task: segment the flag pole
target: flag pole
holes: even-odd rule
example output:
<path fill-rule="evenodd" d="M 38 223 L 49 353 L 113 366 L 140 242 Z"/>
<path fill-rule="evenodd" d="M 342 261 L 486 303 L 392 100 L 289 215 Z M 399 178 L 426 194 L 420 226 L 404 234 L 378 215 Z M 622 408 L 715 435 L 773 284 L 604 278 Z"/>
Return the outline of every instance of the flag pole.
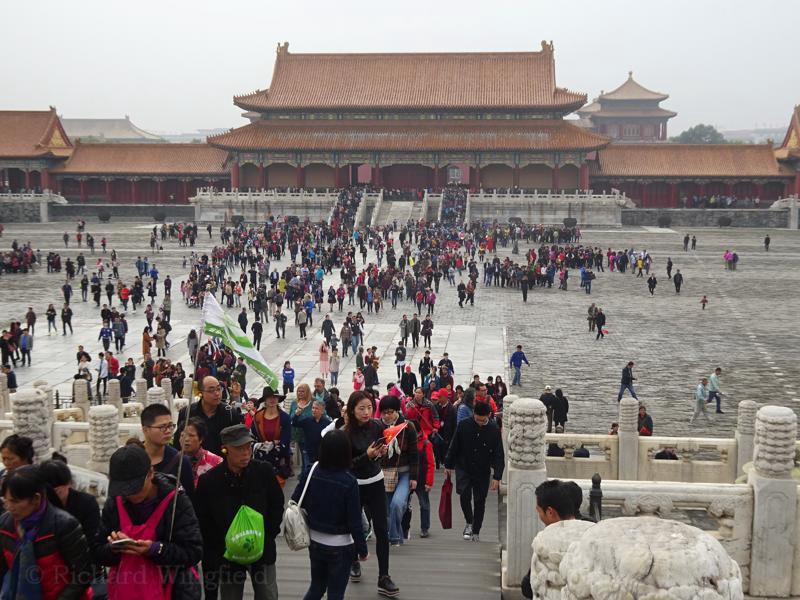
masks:
<path fill-rule="evenodd" d="M 204 334 L 205 320 L 201 321 L 200 333 L 198 336 L 198 344 L 194 359 L 194 366 L 192 379 L 193 383 L 192 387 L 192 391 L 186 407 L 186 412 L 183 425 L 183 428 L 178 427 L 179 431 L 184 431 L 188 423 L 191 407 L 194 396 L 194 384 L 196 381 L 200 352 L 202 347 L 200 335 Z M 185 455 L 182 443 L 179 437 L 179 451 L 176 488 L 176 493 L 173 499 L 168 539 L 171 543 L 174 528 L 174 524 L 177 508 L 177 490 L 180 485 L 183 461 Z M 201 384 L 198 384 L 198 390 L 202 393 L 199 388 Z M 180 412 L 177 419 L 180 420 Z"/>

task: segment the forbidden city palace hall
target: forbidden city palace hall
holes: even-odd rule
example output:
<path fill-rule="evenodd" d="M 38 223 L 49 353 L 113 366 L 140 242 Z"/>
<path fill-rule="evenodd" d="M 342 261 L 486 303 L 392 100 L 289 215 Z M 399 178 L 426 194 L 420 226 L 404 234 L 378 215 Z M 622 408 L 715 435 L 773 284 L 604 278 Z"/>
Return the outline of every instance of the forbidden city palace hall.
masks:
<path fill-rule="evenodd" d="M 54 107 L 47 111 L 0 111 L 0 188 L 4 191 L 51 189 L 75 203 L 186 203 L 199 189 L 335 188 L 365 183 L 390 189 L 438 189 L 449 184 L 462 184 L 473 190 L 621 190 L 643 207 L 679 207 L 682 198 L 718 195 L 771 200 L 800 192 L 800 131 L 796 108 L 783 145 L 681 145 L 667 142 L 667 121 L 676 114 L 658 105 L 668 96 L 645 89 L 630 76 L 620 87 L 587 104 L 587 95 L 556 86 L 553 43 L 542 42 L 539 52 L 348 54 L 301 54 L 289 52 L 288 43 L 279 45 L 269 88 L 233 98 L 250 123 L 195 144 L 93 142 L 69 137 Z M 564 118 L 577 112 L 579 119 Z"/>

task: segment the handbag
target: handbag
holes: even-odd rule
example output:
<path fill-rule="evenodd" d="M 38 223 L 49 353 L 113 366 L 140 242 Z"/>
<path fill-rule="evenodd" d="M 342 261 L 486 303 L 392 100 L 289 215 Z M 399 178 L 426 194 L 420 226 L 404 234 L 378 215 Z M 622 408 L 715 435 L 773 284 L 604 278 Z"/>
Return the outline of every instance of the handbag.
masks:
<path fill-rule="evenodd" d="M 398 467 L 386 467 L 383 469 L 384 479 L 384 485 L 386 493 L 391 493 L 395 491 L 398 482 L 399 476 Z"/>
<path fill-rule="evenodd" d="M 290 550 L 296 551 L 304 549 L 309 547 L 311 541 L 306 512 L 302 507 L 302 503 L 315 469 L 319 462 L 315 462 L 312 466 L 305 483 L 299 502 L 289 501 L 284 513 L 282 523 L 284 538 Z"/>
<path fill-rule="evenodd" d="M 439 507 L 439 516 L 443 530 L 452 528 L 452 499 L 453 485 L 450 476 L 447 476 L 442 486 Z"/>

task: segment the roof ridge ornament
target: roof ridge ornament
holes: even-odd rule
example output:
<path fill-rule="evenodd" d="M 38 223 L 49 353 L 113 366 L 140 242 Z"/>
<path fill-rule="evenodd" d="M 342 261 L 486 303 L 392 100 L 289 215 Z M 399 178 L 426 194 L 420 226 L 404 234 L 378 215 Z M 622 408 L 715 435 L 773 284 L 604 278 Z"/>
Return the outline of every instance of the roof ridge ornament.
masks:
<path fill-rule="evenodd" d="M 634 71 L 630 70 L 628 72 L 628 78 L 629 80 L 633 80 L 633 72 Z"/>
<path fill-rule="evenodd" d="M 541 48 L 543 52 L 547 52 L 552 53 L 554 50 L 552 39 L 549 43 L 545 40 L 541 40 Z"/>
<path fill-rule="evenodd" d="M 277 47 L 277 51 L 276 51 L 278 55 L 284 54 L 288 54 L 289 44 L 289 42 L 286 42 L 282 43 L 278 43 Z"/>

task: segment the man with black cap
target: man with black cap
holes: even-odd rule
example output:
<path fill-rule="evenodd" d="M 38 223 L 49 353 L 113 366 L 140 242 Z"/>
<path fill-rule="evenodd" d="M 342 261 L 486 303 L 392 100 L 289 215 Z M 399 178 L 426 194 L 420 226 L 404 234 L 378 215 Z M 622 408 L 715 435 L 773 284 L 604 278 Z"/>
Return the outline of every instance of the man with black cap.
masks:
<path fill-rule="evenodd" d="M 192 571 L 203 555 L 203 541 L 192 504 L 184 492 L 176 489 L 166 476 L 155 472 L 147 452 L 138 445 L 132 444 L 116 450 L 110 459 L 108 497 L 103 509 L 97 540 L 104 542 L 95 550 L 100 564 L 111 568 L 108 579 L 109 596 L 114 597 L 114 588 L 127 591 L 138 583 L 144 590 L 151 581 L 151 563 L 157 565 L 161 572 L 155 583 L 162 584 L 168 575 L 174 578 L 172 597 L 200 597 L 200 582 Z"/>
<path fill-rule="evenodd" d="M 204 474 L 199 479 L 195 503 L 204 542 L 204 586 L 208 592 L 210 585 L 218 584 L 222 600 L 240 599 L 243 595 L 246 577 L 249 571 L 255 597 L 259 599 L 278 600 L 276 572 L 276 551 L 275 538 L 279 534 L 284 504 L 283 493 L 270 464 L 252 459 L 252 438 L 249 430 L 243 423 L 224 428 L 221 433 L 223 463 Z M 264 515 L 264 549 L 262 557 L 252 564 L 245 566 L 230 562 L 223 557 L 225 550 L 225 536 L 236 514 L 243 504 Z"/>
<path fill-rule="evenodd" d="M 205 376 L 201 382 L 201 400 L 188 407 L 189 414 L 187 419 L 186 407 L 182 408 L 179 413 L 177 426 L 173 440 L 173 446 L 180 449 L 180 435 L 189 418 L 197 417 L 204 421 L 207 427 L 207 436 L 204 441 L 204 449 L 220 456 L 222 446 L 220 436 L 221 432 L 224 428 L 244 422 L 240 409 L 229 405 L 222 403 L 222 391 L 219 380 L 212 376 Z"/>

